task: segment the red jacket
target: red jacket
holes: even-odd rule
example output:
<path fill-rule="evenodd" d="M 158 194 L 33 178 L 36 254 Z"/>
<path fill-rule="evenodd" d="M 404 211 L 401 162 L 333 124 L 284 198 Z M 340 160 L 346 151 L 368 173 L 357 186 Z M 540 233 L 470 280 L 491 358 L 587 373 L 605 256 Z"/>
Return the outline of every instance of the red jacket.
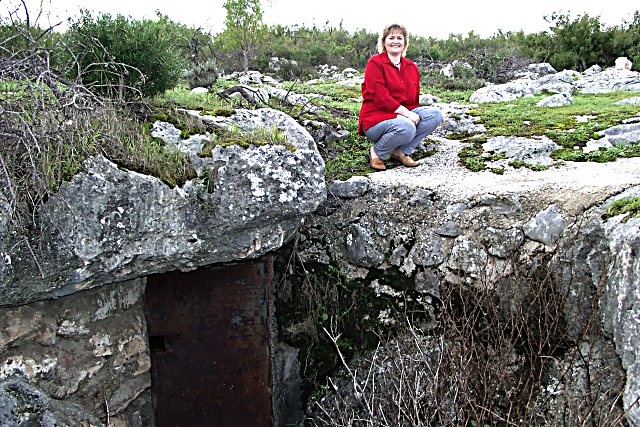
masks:
<path fill-rule="evenodd" d="M 401 105 L 410 110 L 419 106 L 420 82 L 420 73 L 415 63 L 407 58 L 402 57 L 400 69 L 394 66 L 385 52 L 370 57 L 366 67 L 362 91 L 363 100 L 359 115 L 358 133 L 364 134 L 364 130 L 384 120 L 395 118 L 397 114 L 393 112 Z"/>

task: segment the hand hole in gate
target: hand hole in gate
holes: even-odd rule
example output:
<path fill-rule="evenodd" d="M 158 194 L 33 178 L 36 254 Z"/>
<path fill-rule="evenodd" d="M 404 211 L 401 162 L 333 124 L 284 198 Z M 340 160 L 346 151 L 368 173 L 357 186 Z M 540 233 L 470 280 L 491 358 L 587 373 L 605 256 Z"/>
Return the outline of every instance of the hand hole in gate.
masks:
<path fill-rule="evenodd" d="M 157 335 L 153 336 L 149 336 L 149 349 L 151 353 L 164 352 L 166 351 L 165 339 L 165 335 Z"/>

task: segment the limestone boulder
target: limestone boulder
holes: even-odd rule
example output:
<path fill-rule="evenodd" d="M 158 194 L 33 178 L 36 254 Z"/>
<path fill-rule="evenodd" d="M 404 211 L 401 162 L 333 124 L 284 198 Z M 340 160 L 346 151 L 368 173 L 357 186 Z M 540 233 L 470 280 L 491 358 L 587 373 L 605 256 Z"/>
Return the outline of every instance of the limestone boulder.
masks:
<path fill-rule="evenodd" d="M 640 73 L 626 69 L 620 69 L 616 68 L 603 69 L 592 68 L 582 73 L 570 70 L 541 75 L 531 72 L 522 74 L 518 79 L 502 84 L 491 84 L 477 90 L 471 95 L 469 101 L 478 103 L 511 101 L 521 97 L 546 93 L 567 94 L 576 93 L 606 93 L 616 91 L 640 91 Z"/>
<path fill-rule="evenodd" d="M 619 70 L 631 70 L 632 66 L 632 63 L 628 58 L 624 57 L 620 57 L 616 59 L 615 64 L 615 68 Z"/>
<path fill-rule="evenodd" d="M 200 157 L 195 152 L 206 142 L 206 138 L 197 143 L 175 144 L 201 160 L 197 168 L 199 176 L 179 187 L 171 188 L 158 178 L 123 169 L 105 158 L 99 156 L 86 160 L 84 171 L 65 184 L 43 206 L 37 218 L 37 226 L 45 231 L 38 241 L 14 240 L 9 236 L 1 236 L 0 249 L 4 257 L 0 275 L 1 306 L 8 306 L 71 294 L 79 290 L 172 270 L 188 271 L 207 264 L 254 258 L 279 248 L 293 236 L 307 214 L 315 210 L 325 198 L 324 163 L 310 134 L 286 113 L 268 109 L 255 111 L 241 110 L 234 116 L 220 119 L 218 124 L 231 126 L 234 122 L 244 130 L 276 126 L 286 135 L 287 145 L 277 145 L 216 147 L 210 156 Z M 175 133 L 165 130 L 165 134 L 175 139 Z"/>
<path fill-rule="evenodd" d="M 614 68 L 610 68 L 598 73 L 587 75 L 575 81 L 576 89 L 581 93 L 606 93 L 616 91 L 640 91 L 640 73 L 635 71 L 621 70 Z"/>
<path fill-rule="evenodd" d="M 561 148 L 557 144 L 547 137 L 543 136 L 533 138 L 521 137 L 505 137 L 499 136 L 490 138 L 483 145 L 484 152 L 494 153 L 498 153 L 505 157 L 500 164 L 502 166 L 516 160 L 524 162 L 531 165 L 550 165 L 556 162 L 550 157 L 554 150 Z"/>
<path fill-rule="evenodd" d="M 610 263 L 607 271 L 601 303 L 603 310 L 603 321 L 605 329 L 613 336 L 613 340 L 616 345 L 616 351 L 621 358 L 622 364 L 627 374 L 625 392 L 623 396 L 625 407 L 629 409 L 628 417 L 631 425 L 640 425 L 640 408 L 638 404 L 640 400 L 640 354 L 638 347 L 640 340 L 640 289 L 638 284 L 640 276 L 640 261 L 637 256 L 637 251 L 640 245 L 640 219 L 628 219 L 625 214 L 611 219 L 605 223 L 604 227 Z M 636 188 L 618 197 L 629 196 L 639 197 L 640 193 Z"/>

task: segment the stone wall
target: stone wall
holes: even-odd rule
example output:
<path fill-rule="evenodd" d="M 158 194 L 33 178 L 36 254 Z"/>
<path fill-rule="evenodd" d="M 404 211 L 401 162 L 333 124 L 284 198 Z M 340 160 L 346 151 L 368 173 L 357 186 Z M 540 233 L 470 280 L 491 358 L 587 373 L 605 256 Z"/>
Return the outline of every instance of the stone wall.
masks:
<path fill-rule="evenodd" d="M 596 359 L 611 362 L 601 372 L 619 371 L 620 361 L 627 377 L 623 398 L 631 426 L 640 424 L 638 360 L 639 343 L 638 287 L 640 282 L 638 220 L 620 216 L 606 220 L 601 216 L 614 199 L 640 195 L 639 159 L 618 160 L 615 164 L 572 163 L 540 172 L 507 170 L 502 176 L 487 172 L 472 174 L 458 166 L 455 157 L 446 155 L 449 149 L 456 151 L 455 143 L 445 142 L 434 157 L 423 160 L 421 166 L 412 170 L 401 168 L 330 184 L 328 201 L 306 222 L 298 249 L 301 261 L 336 266 L 348 277 L 373 286 L 381 274 L 397 277 L 408 287 L 426 295 L 438 296 L 440 287 L 450 284 L 497 288 L 506 302 L 527 290 L 511 278 L 518 269 L 533 269 L 545 263 L 557 274 L 557 291 L 566 296 L 565 317 L 567 331 Z M 611 357 L 612 342 L 618 357 Z M 604 377 L 596 377 L 589 381 L 604 381 Z M 600 369 L 592 365 L 591 374 Z"/>
<path fill-rule="evenodd" d="M 0 309 L 0 323 L 3 327 L 0 333 L 0 379 L 3 385 L 0 392 L 0 425 L 24 425 L 25 419 L 32 425 L 80 425 L 83 420 L 92 425 L 124 425 L 153 425 L 153 419 L 150 394 L 150 361 L 143 304 L 144 280 L 138 279 L 79 292 L 64 298 L 33 303 L 17 307 Z M 37 404 L 27 399 L 38 395 Z"/>

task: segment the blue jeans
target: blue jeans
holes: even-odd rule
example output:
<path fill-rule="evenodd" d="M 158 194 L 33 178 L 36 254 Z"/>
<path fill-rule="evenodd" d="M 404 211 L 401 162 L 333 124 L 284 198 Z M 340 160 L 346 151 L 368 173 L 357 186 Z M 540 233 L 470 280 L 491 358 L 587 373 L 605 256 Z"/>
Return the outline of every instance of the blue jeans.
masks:
<path fill-rule="evenodd" d="M 375 153 L 383 160 L 388 159 L 394 150 L 398 149 L 408 155 L 412 153 L 425 137 L 434 131 L 443 120 L 442 113 L 438 108 L 426 107 L 418 107 L 412 110 L 420 116 L 420 120 L 416 126 L 408 118 L 398 115 L 396 118 L 383 121 L 365 130 L 365 134 L 374 144 Z"/>

